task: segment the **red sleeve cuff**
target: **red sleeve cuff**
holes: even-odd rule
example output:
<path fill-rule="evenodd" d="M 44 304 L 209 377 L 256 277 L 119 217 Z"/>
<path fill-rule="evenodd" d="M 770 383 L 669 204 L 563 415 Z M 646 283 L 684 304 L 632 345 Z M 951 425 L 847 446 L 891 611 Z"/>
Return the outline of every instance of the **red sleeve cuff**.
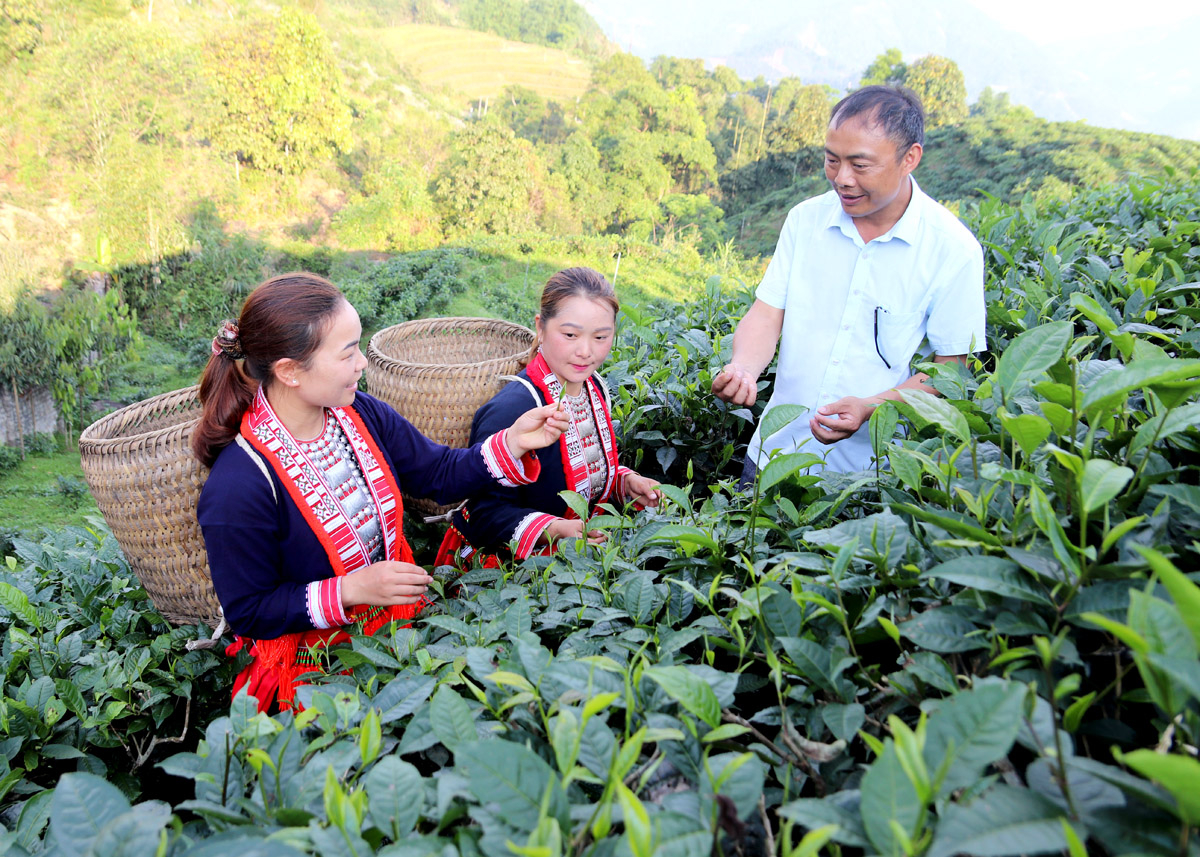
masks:
<path fill-rule="evenodd" d="M 505 487 L 514 487 L 535 483 L 540 473 L 540 462 L 535 453 L 530 452 L 519 459 L 513 457 L 507 446 L 506 439 L 507 429 L 490 436 L 482 445 L 481 451 L 486 465 L 492 477 Z"/>
<path fill-rule="evenodd" d="M 327 629 L 348 624 L 351 620 L 342 605 L 341 596 L 342 576 L 336 576 L 308 584 L 306 594 L 306 607 L 310 621 L 316 629 Z"/>
<path fill-rule="evenodd" d="M 516 543 L 516 559 L 524 559 L 533 554 L 539 538 L 548 526 L 556 520 L 556 516 L 545 513 L 533 512 L 528 515 L 519 522 L 514 531 L 511 540 Z"/>

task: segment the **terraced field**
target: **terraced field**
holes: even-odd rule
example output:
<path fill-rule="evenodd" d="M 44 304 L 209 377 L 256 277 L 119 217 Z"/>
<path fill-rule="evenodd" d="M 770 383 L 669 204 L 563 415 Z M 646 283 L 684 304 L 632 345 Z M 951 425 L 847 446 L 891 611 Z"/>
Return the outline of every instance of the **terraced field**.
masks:
<path fill-rule="evenodd" d="M 590 68 L 585 61 L 554 49 L 506 40 L 493 35 L 463 29 L 428 25 L 408 25 L 370 32 L 372 37 L 379 39 L 428 86 L 443 86 L 460 93 L 472 100 L 495 97 L 505 85 L 515 84 L 530 88 L 544 97 L 562 101 L 572 99 L 584 92 L 590 80 Z"/>

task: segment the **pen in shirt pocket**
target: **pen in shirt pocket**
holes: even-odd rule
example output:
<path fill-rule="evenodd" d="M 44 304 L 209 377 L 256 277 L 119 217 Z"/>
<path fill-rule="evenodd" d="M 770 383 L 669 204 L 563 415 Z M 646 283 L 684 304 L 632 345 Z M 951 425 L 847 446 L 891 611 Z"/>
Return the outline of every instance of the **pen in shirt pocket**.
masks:
<path fill-rule="evenodd" d="M 892 369 L 891 365 L 887 359 L 882 353 L 879 340 L 880 318 L 881 314 L 887 316 L 890 312 L 885 308 L 877 305 L 874 310 L 874 344 L 876 352 L 887 368 Z"/>

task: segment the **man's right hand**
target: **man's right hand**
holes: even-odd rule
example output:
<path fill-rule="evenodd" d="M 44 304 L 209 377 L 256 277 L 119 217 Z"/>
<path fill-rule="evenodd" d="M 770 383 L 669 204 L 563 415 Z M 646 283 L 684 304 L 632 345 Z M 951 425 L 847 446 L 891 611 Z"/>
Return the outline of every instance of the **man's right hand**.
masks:
<path fill-rule="evenodd" d="M 751 372 L 738 364 L 729 363 L 713 378 L 711 390 L 715 396 L 731 404 L 742 406 L 750 406 L 754 404 L 757 398 L 757 374 Z"/>

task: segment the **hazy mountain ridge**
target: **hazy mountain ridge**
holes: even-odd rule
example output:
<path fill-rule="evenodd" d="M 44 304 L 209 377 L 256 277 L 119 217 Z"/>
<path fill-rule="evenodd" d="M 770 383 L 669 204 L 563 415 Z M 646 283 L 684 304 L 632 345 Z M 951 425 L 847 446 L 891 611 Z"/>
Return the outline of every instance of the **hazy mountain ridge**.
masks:
<path fill-rule="evenodd" d="M 1012 99 L 1046 118 L 1200 139 L 1200 73 L 1181 60 L 1170 90 L 1146 85 L 1139 69 L 1167 58 L 1190 57 L 1200 39 L 1200 14 L 1173 21 L 1170 27 L 1142 27 L 1080 43 L 1065 36 L 1048 48 L 1003 26 L 968 3 L 949 4 L 941 0 L 916 0 L 901 7 L 883 0 L 863 0 L 847 8 L 807 1 L 762 0 L 728 14 L 744 16 L 742 21 L 715 21 L 684 0 L 665 0 L 650 7 L 627 0 L 590 0 L 585 5 L 607 34 L 623 47 L 647 59 L 660 54 L 699 57 L 731 66 L 743 77 L 763 76 L 771 81 L 790 74 L 810 83 L 826 83 L 841 91 L 857 83 L 865 67 L 886 48 L 899 47 L 908 61 L 930 52 L 950 57 L 963 69 L 971 99 L 987 86 L 1010 93 Z"/>

